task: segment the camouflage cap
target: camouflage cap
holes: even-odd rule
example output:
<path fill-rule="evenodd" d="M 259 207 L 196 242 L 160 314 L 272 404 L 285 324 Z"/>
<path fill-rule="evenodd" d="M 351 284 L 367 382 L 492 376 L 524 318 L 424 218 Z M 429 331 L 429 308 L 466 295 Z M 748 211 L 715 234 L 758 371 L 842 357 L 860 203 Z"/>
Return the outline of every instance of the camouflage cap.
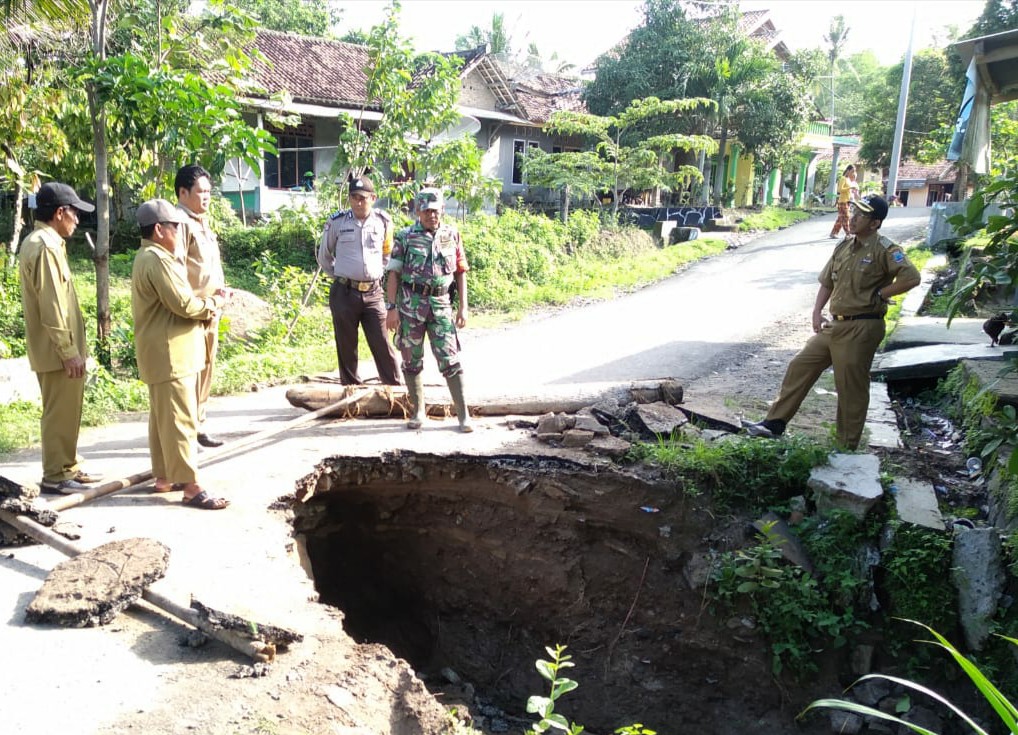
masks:
<path fill-rule="evenodd" d="M 415 200 L 417 209 L 422 210 L 440 210 L 444 208 L 444 198 L 440 189 L 429 187 L 421 190 L 417 195 Z"/>

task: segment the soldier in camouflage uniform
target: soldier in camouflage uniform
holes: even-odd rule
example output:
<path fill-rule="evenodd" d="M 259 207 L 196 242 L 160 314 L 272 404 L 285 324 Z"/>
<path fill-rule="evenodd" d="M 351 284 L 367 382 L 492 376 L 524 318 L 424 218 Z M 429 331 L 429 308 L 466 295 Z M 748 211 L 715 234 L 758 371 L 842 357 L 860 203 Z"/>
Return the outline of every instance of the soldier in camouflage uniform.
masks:
<path fill-rule="evenodd" d="M 403 359 L 402 366 L 412 409 L 407 428 L 420 429 L 425 416 L 422 376 L 425 333 L 428 337 L 440 371 L 446 379 L 459 421 L 460 432 L 473 431 L 464 397 L 462 371 L 458 355 L 459 343 L 456 329 L 465 327 L 468 309 L 466 279 L 468 267 L 459 232 L 454 226 L 441 223 L 444 201 L 441 190 L 425 187 L 415 199 L 418 222 L 397 234 L 387 268 L 386 328 L 397 331 L 396 342 Z M 454 317 L 450 294 L 453 283 L 458 293 L 458 306 Z"/>

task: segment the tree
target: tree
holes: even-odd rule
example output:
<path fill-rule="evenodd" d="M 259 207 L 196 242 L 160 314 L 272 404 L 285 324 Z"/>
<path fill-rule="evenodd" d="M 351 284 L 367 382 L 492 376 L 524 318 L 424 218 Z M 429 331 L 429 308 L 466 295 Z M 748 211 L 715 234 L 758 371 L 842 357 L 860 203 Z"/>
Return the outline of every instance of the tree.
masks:
<path fill-rule="evenodd" d="M 231 0 L 232 5 L 254 16 L 262 27 L 271 30 L 291 32 L 307 36 L 325 37 L 331 35 L 331 30 L 339 23 L 342 12 L 327 0 Z"/>
<path fill-rule="evenodd" d="M 993 34 L 1018 28 L 1018 0 L 986 0 L 982 13 L 964 37 L 969 38 Z"/>
<path fill-rule="evenodd" d="M 506 60 L 510 60 L 513 52 L 510 35 L 505 26 L 503 13 L 495 12 L 492 16 L 490 29 L 483 29 L 476 25 L 471 27 L 467 33 L 457 37 L 455 41 L 455 49 L 460 50 L 469 50 L 487 44 L 489 53 L 500 55 Z"/>
<path fill-rule="evenodd" d="M 841 57 L 844 46 L 847 40 L 849 29 L 843 15 L 836 15 L 831 21 L 828 33 L 823 37 L 828 46 L 827 53 L 829 62 L 830 92 L 829 107 L 824 109 L 829 109 L 833 133 L 836 118 L 835 111 L 836 97 L 835 93 L 837 72 L 837 63 Z"/>
<path fill-rule="evenodd" d="M 929 145 L 930 136 L 943 135 L 942 131 L 953 125 L 963 90 L 964 78 L 955 78 L 950 72 L 948 58 L 945 52 L 939 49 L 923 49 L 914 56 L 910 90 L 901 149 L 901 159 L 942 159 L 946 145 Z M 872 90 L 861 125 L 862 143 L 859 153 L 862 159 L 875 166 L 888 166 L 892 145 L 898 99 L 904 64 L 898 64 L 888 71 L 882 84 Z"/>
<path fill-rule="evenodd" d="M 586 153 L 562 153 L 549 160 L 540 157 L 533 170 L 545 182 L 553 183 L 556 175 L 564 184 L 573 176 L 576 184 L 587 186 L 579 175 L 585 165 L 590 165 L 591 176 L 600 176 L 599 189 L 613 192 L 613 215 L 617 220 L 619 196 L 628 188 L 659 188 L 672 191 L 702 177 L 697 167 L 685 165 L 669 170 L 664 164 L 665 156 L 675 151 L 716 151 L 716 143 L 711 138 L 672 132 L 651 136 L 632 145 L 624 145 L 626 134 L 635 126 L 654 119 L 670 123 L 673 130 L 684 113 L 713 106 L 710 100 L 699 98 L 663 101 L 652 97 L 634 101 L 618 115 L 604 116 L 568 111 L 555 112 L 544 128 L 545 132 L 581 136 L 593 141 L 595 150 L 604 163 L 596 167 Z M 548 163 L 557 163 L 558 173 L 549 170 Z"/>
<path fill-rule="evenodd" d="M 837 83 L 835 100 L 836 118 L 835 131 L 841 133 L 858 133 L 866 116 L 866 109 L 872 95 L 884 86 L 888 67 L 882 66 L 872 51 L 867 50 L 848 57 L 840 57 L 834 66 Z M 829 89 L 824 89 L 825 85 L 819 85 L 816 95 L 821 110 L 830 109 Z"/>

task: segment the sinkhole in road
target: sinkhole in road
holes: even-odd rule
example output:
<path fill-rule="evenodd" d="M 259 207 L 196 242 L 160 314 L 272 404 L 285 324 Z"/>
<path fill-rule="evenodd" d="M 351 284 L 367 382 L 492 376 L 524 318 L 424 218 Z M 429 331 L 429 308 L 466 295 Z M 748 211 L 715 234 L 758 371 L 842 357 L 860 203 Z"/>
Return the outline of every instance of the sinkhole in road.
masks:
<path fill-rule="evenodd" d="M 705 613 L 703 591 L 709 564 L 699 549 L 714 523 L 708 512 L 697 508 L 668 482 L 604 465 L 587 465 L 559 457 L 512 456 L 446 456 L 396 452 L 369 458 L 330 457 L 298 485 L 293 529 L 322 601 L 343 611 L 345 629 L 358 642 L 383 643 L 413 666 L 445 704 L 467 705 L 478 724 L 495 709 L 524 717 L 527 697 L 548 692 L 534 665 L 549 645 L 565 644 L 576 665 L 564 673 L 580 685 L 563 699 L 558 710 L 597 733 L 639 721 L 659 731 L 740 732 L 740 717 L 758 718 L 781 704 L 774 687 L 746 685 L 771 680 L 763 643 L 739 637 Z M 456 671 L 457 685 L 442 680 L 438 671 Z"/>

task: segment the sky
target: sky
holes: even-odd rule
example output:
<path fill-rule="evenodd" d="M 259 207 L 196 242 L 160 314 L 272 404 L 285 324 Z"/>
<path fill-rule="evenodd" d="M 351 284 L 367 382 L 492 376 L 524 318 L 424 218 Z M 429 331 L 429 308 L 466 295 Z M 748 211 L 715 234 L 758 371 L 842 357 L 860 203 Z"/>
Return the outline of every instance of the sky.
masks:
<path fill-rule="evenodd" d="M 473 24 L 488 29 L 494 12 L 503 12 L 514 47 L 524 49 L 533 41 L 545 59 L 554 54 L 582 69 L 623 38 L 627 32 L 640 23 L 642 2 L 633 0 L 402 0 L 402 32 L 413 40 L 418 50 L 453 50 L 456 36 L 466 33 Z M 915 49 L 944 44 L 946 37 L 942 27 L 954 23 L 964 33 L 983 10 L 984 0 L 841 0 L 744 0 L 742 7 L 747 10 L 770 9 L 772 18 L 786 44 L 794 50 L 822 46 L 833 16 L 843 14 L 850 29 L 845 49 L 848 55 L 870 48 L 882 64 L 890 65 L 901 60 L 907 47 L 913 8 L 918 8 Z M 383 19 L 386 0 L 354 0 L 336 3 L 344 10 L 339 31 L 366 29 Z"/>

